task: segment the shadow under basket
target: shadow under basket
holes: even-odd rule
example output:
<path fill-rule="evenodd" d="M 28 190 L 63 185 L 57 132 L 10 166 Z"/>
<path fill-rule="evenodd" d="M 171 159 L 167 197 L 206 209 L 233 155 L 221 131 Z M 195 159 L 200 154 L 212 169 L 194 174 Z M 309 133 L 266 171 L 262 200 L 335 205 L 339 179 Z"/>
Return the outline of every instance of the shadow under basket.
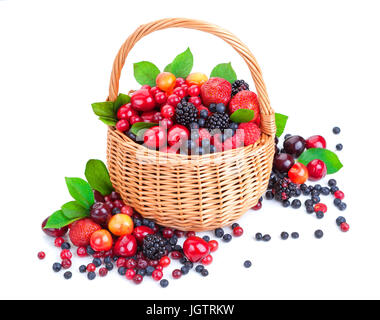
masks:
<path fill-rule="evenodd" d="M 118 96 L 120 73 L 128 54 L 138 40 L 154 31 L 178 27 L 189 28 L 211 33 L 221 38 L 231 45 L 243 58 L 250 69 L 256 88 L 260 105 L 261 128 L 262 132 L 260 140 L 253 145 L 217 153 L 198 156 L 188 156 L 152 151 L 134 142 L 113 127 L 108 128 L 107 155 L 108 167 L 112 183 L 126 204 L 130 205 L 145 218 L 154 220 L 160 225 L 186 231 L 202 231 L 211 230 L 231 224 L 242 216 L 249 209 L 255 205 L 266 190 L 271 172 L 274 153 L 275 119 L 274 112 L 270 106 L 266 90 L 258 64 L 249 49 L 233 35 L 227 31 L 209 23 L 190 19 L 174 18 L 160 20 L 141 26 L 128 38 L 119 51 L 114 63 L 111 78 L 109 100 L 114 102 Z"/>

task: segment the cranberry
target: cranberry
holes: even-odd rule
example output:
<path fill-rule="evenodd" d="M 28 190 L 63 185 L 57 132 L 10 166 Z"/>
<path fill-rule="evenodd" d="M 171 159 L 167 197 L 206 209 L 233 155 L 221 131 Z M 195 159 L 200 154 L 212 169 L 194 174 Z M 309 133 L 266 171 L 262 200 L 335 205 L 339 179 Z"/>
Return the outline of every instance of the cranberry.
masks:
<path fill-rule="evenodd" d="M 173 269 L 172 276 L 174 279 L 178 279 L 181 278 L 182 274 L 181 270 L 177 269 L 175 269 L 174 271 Z"/>
<path fill-rule="evenodd" d="M 141 117 L 137 115 L 132 115 L 134 116 L 131 116 L 129 120 L 130 124 L 131 125 L 132 125 L 138 122 L 142 122 L 143 121 Z"/>
<path fill-rule="evenodd" d="M 89 265 L 88 263 L 86 270 L 89 272 L 93 272 L 97 269 L 96 268 L 95 264 L 91 263 Z"/>
<path fill-rule="evenodd" d="M 183 142 L 188 140 L 190 133 L 188 129 L 185 126 L 177 124 L 170 128 L 168 132 L 168 143 L 171 147 L 179 142 Z"/>
<path fill-rule="evenodd" d="M 348 223 L 345 222 L 340 225 L 341 231 L 345 232 L 349 231 L 350 227 L 348 224 Z"/>
<path fill-rule="evenodd" d="M 129 121 L 125 119 L 123 119 L 119 120 L 116 124 L 116 128 L 121 132 L 124 132 L 128 130 L 130 126 Z"/>
<path fill-rule="evenodd" d="M 136 267 L 137 265 L 137 264 L 136 260 L 135 260 L 131 258 L 132 259 L 128 259 L 125 264 L 125 267 L 129 269 L 132 269 Z"/>
<path fill-rule="evenodd" d="M 173 259 L 177 260 L 182 258 L 183 256 L 181 252 L 177 251 L 172 251 L 171 254 L 172 259 Z"/>
<path fill-rule="evenodd" d="M 175 107 L 172 106 L 168 104 L 164 105 L 161 109 L 161 113 L 164 118 L 172 118 L 175 114 Z"/>
<path fill-rule="evenodd" d="M 69 269 L 70 268 L 72 264 L 71 260 L 67 259 L 63 259 L 61 263 L 62 267 L 62 268 L 67 269 Z"/>
<path fill-rule="evenodd" d="M 149 111 L 155 108 L 156 104 L 156 103 L 153 97 L 148 89 L 140 89 L 133 93 L 132 97 L 131 98 L 131 104 L 134 109 L 138 111 Z"/>
<path fill-rule="evenodd" d="M 147 147 L 156 149 L 157 148 L 162 147 L 166 142 L 166 130 L 163 128 L 159 126 L 155 126 L 145 131 L 144 136 L 144 143 Z"/>
<path fill-rule="evenodd" d="M 158 123 L 164 119 L 163 114 L 162 116 L 161 112 L 156 112 L 153 117 L 152 122 L 154 123 Z"/>
<path fill-rule="evenodd" d="M 111 217 L 111 211 L 112 209 L 108 204 L 112 202 L 108 202 L 106 203 L 98 202 L 92 206 L 90 213 L 90 216 L 93 221 L 101 225 L 106 225 Z"/>
<path fill-rule="evenodd" d="M 202 259 L 201 262 L 203 265 L 208 265 L 212 263 L 213 259 L 211 255 L 208 255 Z"/>
<path fill-rule="evenodd" d="M 197 97 L 191 97 L 189 98 L 189 102 L 193 104 L 195 107 L 199 107 L 202 103 L 202 101 L 200 97 L 196 96 Z"/>
<path fill-rule="evenodd" d="M 218 248 L 218 242 L 216 240 L 212 240 L 208 242 L 208 247 L 209 245 L 210 252 L 215 252 Z"/>
<path fill-rule="evenodd" d="M 132 280 L 136 274 L 135 270 L 130 268 L 131 269 L 127 269 L 126 272 L 126 274 L 125 275 L 128 280 Z"/>
<path fill-rule="evenodd" d="M 121 237 L 120 237 L 116 243 L 114 248 L 114 252 L 116 256 L 123 257 L 130 257 L 135 255 L 137 250 L 137 242 L 134 236 L 132 235 L 125 235 Z"/>
<path fill-rule="evenodd" d="M 163 266 L 162 265 L 158 265 L 155 267 L 156 269 L 157 270 L 163 271 Z"/>
<path fill-rule="evenodd" d="M 327 168 L 325 163 L 322 161 L 318 159 L 314 159 L 308 163 L 307 167 L 309 174 L 309 179 L 313 181 L 319 180 L 326 176 L 327 172 Z"/>
<path fill-rule="evenodd" d="M 343 192 L 339 190 L 337 190 L 334 194 L 334 196 L 335 198 L 343 200 L 345 196 Z"/>
<path fill-rule="evenodd" d="M 194 237 L 196 235 L 194 231 L 188 231 L 187 233 L 186 231 L 186 236 L 187 238 L 192 237 Z"/>
<path fill-rule="evenodd" d="M 233 235 L 237 237 L 241 237 L 239 236 L 243 235 L 244 231 L 242 227 L 238 226 L 234 228 L 233 231 Z"/>
<path fill-rule="evenodd" d="M 41 227 L 44 233 L 51 237 L 60 237 L 64 236 L 67 232 L 68 231 L 68 227 L 63 227 L 58 229 L 48 228 L 45 229 L 46 224 L 49 218 L 48 216 L 42 223 Z"/>
<path fill-rule="evenodd" d="M 210 250 L 207 242 L 201 238 L 194 236 L 190 236 L 192 237 L 187 238 L 183 245 L 183 249 L 184 253 L 188 259 L 192 262 L 197 262 L 199 261 L 207 255 L 208 255 Z"/>
<path fill-rule="evenodd" d="M 121 267 L 125 267 L 126 265 L 126 259 L 124 258 L 120 258 L 116 261 L 116 265 L 119 269 Z"/>
<path fill-rule="evenodd" d="M 185 84 L 186 82 L 184 78 L 176 78 L 176 80 L 175 87 L 179 87 Z"/>
<path fill-rule="evenodd" d="M 60 248 L 63 243 L 65 242 L 63 238 L 61 237 L 59 237 L 55 239 L 54 244 L 56 247 Z"/>
<path fill-rule="evenodd" d="M 173 120 L 168 118 L 164 118 L 160 123 L 160 127 L 161 126 L 165 128 L 170 129 L 174 124 Z"/>
<path fill-rule="evenodd" d="M 95 202 L 104 202 L 104 198 L 102 194 L 98 191 L 97 190 L 93 190 L 93 191 Z"/>
<path fill-rule="evenodd" d="M 93 254 L 91 255 L 95 258 L 103 258 L 104 256 L 104 251 L 98 251 L 100 252 L 96 252 Z"/>
<path fill-rule="evenodd" d="M 170 265 L 171 261 L 169 257 L 168 256 L 164 256 L 160 259 L 159 264 L 160 265 L 165 268 L 166 267 Z"/>
<path fill-rule="evenodd" d="M 318 135 L 316 135 L 309 137 L 306 141 L 306 147 L 307 149 L 314 148 L 326 148 L 326 141 L 322 136 Z"/>
<path fill-rule="evenodd" d="M 186 96 L 186 92 L 184 88 L 180 87 L 178 87 L 173 90 L 173 94 L 177 95 L 180 99 L 182 99 Z"/>
<path fill-rule="evenodd" d="M 306 143 L 305 139 L 303 137 L 299 136 L 292 136 L 290 137 L 284 141 L 284 148 L 286 152 L 296 158 L 300 156 L 305 149 Z"/>
<path fill-rule="evenodd" d="M 46 256 L 46 254 L 45 253 L 41 251 L 42 252 L 39 252 L 37 256 L 38 256 L 38 259 L 43 260 Z"/>
<path fill-rule="evenodd" d="M 137 274 L 133 277 L 133 281 L 135 284 L 139 284 L 143 281 L 143 277 L 141 275 Z"/>
<path fill-rule="evenodd" d="M 152 110 L 154 111 L 143 112 L 141 115 L 141 117 L 142 121 L 147 122 L 153 122 L 153 118 L 155 114 L 158 111 Z"/>
<path fill-rule="evenodd" d="M 290 179 L 293 183 L 299 184 L 303 184 L 304 183 L 308 180 L 309 174 L 306 166 L 301 163 L 297 162 L 299 163 L 295 163 L 290 169 L 288 173 L 288 175 Z"/>
<path fill-rule="evenodd" d="M 188 90 L 188 95 L 193 96 L 199 96 L 200 94 L 200 87 L 196 85 L 193 85 L 189 87 Z"/>
<path fill-rule="evenodd" d="M 150 234 L 154 234 L 154 231 L 150 228 L 146 226 L 139 226 L 134 228 L 133 234 L 135 237 L 137 241 L 137 242 L 141 244 L 146 235 Z"/>
<path fill-rule="evenodd" d="M 137 262 L 137 267 L 140 269 L 145 269 L 148 265 L 148 264 L 147 260 L 143 259 L 139 259 Z"/>
<path fill-rule="evenodd" d="M 321 203 L 317 203 L 316 205 L 315 203 L 314 210 L 316 212 L 322 211 L 324 213 L 328 212 L 327 211 L 327 206 L 325 204 Z"/>
<path fill-rule="evenodd" d="M 154 267 L 158 266 L 159 262 L 158 260 L 149 260 L 148 263 L 149 266 L 153 266 Z"/>
<path fill-rule="evenodd" d="M 156 269 L 156 270 L 153 271 L 152 276 L 153 280 L 158 281 L 160 281 L 162 279 L 163 275 L 162 271 Z"/>
<path fill-rule="evenodd" d="M 108 273 L 108 269 L 104 267 L 103 267 L 99 269 L 99 276 L 101 277 L 105 277 Z"/>
<path fill-rule="evenodd" d="M 279 153 L 274 159 L 274 168 L 279 171 L 279 172 L 284 173 L 288 172 L 290 168 L 294 165 L 294 158 L 290 155 L 286 153 Z"/>
<path fill-rule="evenodd" d="M 262 207 L 262 202 L 261 201 L 257 201 L 259 202 L 253 207 L 251 208 L 256 211 L 261 209 Z"/>
<path fill-rule="evenodd" d="M 184 237 L 185 236 L 185 232 L 180 230 L 175 230 L 174 232 L 177 237 L 180 238 Z"/>
<path fill-rule="evenodd" d="M 171 105 L 175 107 L 176 106 L 180 103 L 181 99 L 179 98 L 180 97 L 174 94 L 171 94 L 168 98 L 167 100 L 167 104 Z"/>
<path fill-rule="evenodd" d="M 69 261 L 72 257 L 72 254 L 70 250 L 64 249 L 66 250 L 62 250 L 60 256 L 62 260 L 65 259 L 69 259 Z"/>
<path fill-rule="evenodd" d="M 125 205 L 121 208 L 121 213 L 124 214 L 128 215 L 128 216 L 132 217 L 133 213 L 134 212 L 132 207 Z"/>
<path fill-rule="evenodd" d="M 81 246 L 82 247 L 78 247 L 77 250 L 77 255 L 80 257 L 85 257 L 89 254 L 87 254 L 87 250 L 86 248 Z"/>
<path fill-rule="evenodd" d="M 162 232 L 163 237 L 167 239 L 173 238 L 171 237 L 175 234 L 174 233 L 173 229 L 169 228 L 164 228 Z"/>
<path fill-rule="evenodd" d="M 154 97 L 155 97 L 155 99 L 156 103 L 160 104 L 164 104 L 167 100 L 167 97 L 165 93 L 163 92 L 160 92 L 156 93 Z"/>

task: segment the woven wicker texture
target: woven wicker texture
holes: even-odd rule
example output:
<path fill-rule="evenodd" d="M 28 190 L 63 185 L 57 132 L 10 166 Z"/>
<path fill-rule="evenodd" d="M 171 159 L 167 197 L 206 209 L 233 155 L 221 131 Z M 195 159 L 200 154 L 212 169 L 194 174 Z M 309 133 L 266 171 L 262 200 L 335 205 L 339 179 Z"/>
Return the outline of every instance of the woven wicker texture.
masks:
<path fill-rule="evenodd" d="M 108 165 L 112 182 L 124 201 L 133 207 L 146 218 L 152 219 L 161 225 L 183 230 L 203 231 L 210 230 L 230 224 L 256 204 L 266 189 L 271 171 L 274 152 L 275 119 L 258 64 L 250 51 L 239 39 L 229 32 L 206 22 L 180 18 L 158 20 L 141 26 L 126 40 L 120 49 L 114 61 L 109 90 L 109 101 L 115 101 L 118 95 L 120 75 L 128 53 L 141 38 L 155 31 L 171 28 L 190 28 L 214 34 L 228 43 L 239 53 L 248 66 L 255 84 L 260 106 L 262 135 L 260 140 L 254 145 L 210 155 L 196 156 L 188 156 L 163 153 L 149 150 L 135 143 L 113 127 L 109 127 L 108 133 L 107 156 Z"/>

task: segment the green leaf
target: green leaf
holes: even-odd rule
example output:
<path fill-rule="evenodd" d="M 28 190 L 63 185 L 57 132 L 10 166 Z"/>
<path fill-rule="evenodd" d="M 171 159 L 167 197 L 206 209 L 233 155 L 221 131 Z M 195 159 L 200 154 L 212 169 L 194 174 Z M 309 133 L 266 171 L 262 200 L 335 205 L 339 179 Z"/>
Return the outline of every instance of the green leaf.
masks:
<path fill-rule="evenodd" d="M 82 205 L 86 208 L 88 209 L 93 205 L 95 201 L 93 192 L 90 185 L 84 180 L 80 178 L 69 178 L 65 178 L 70 195 Z"/>
<path fill-rule="evenodd" d="M 89 210 L 82 206 L 79 202 L 75 201 L 71 201 L 64 204 L 61 208 L 61 211 L 62 209 L 64 215 L 69 219 L 85 218 L 85 217 L 89 216 Z"/>
<path fill-rule="evenodd" d="M 105 101 L 107 102 L 101 102 L 93 103 L 92 106 L 93 112 L 100 117 L 113 118 L 115 118 L 114 107 L 114 103 L 110 101 Z"/>
<path fill-rule="evenodd" d="M 106 124 L 106 125 L 111 126 L 115 126 L 117 122 L 118 121 L 112 118 L 104 117 L 99 117 L 99 120 Z"/>
<path fill-rule="evenodd" d="M 138 123 L 134 123 L 131 128 L 130 131 L 136 135 L 136 136 L 138 135 L 140 130 L 147 129 L 148 129 L 152 127 L 157 126 L 159 125 L 156 123 L 140 122 L 136 122 Z"/>
<path fill-rule="evenodd" d="M 117 113 L 119 109 L 121 106 L 126 104 L 130 102 L 131 98 L 129 95 L 124 94 L 120 93 L 117 98 L 115 102 L 114 103 L 113 109 L 114 113 L 114 117 L 116 118 Z"/>
<path fill-rule="evenodd" d="M 100 160 L 92 159 L 87 162 L 85 171 L 85 175 L 88 182 L 93 189 L 99 191 L 103 196 L 108 195 L 114 190 L 113 186 L 110 179 L 109 173 L 105 164 Z"/>
<path fill-rule="evenodd" d="M 329 150 L 321 148 L 311 148 L 302 153 L 298 160 L 298 161 L 306 166 L 311 161 L 315 159 L 317 159 L 321 160 L 326 164 L 327 170 L 327 174 L 331 174 L 335 173 L 340 170 L 343 166 L 338 157 L 335 153 Z"/>
<path fill-rule="evenodd" d="M 275 113 L 275 121 L 277 130 L 276 132 L 276 136 L 279 137 L 283 134 L 288 118 L 288 116 L 279 113 Z"/>
<path fill-rule="evenodd" d="M 255 113 L 254 110 L 246 109 L 238 109 L 230 116 L 230 120 L 237 123 L 242 123 L 251 121 L 254 117 Z"/>
<path fill-rule="evenodd" d="M 134 75 L 137 82 L 141 85 L 148 85 L 152 87 L 156 85 L 156 78 L 160 71 L 153 63 L 146 61 L 142 61 L 134 64 Z"/>
<path fill-rule="evenodd" d="M 64 215 L 62 210 L 57 210 L 59 211 L 54 212 L 49 218 L 44 228 L 45 229 L 51 228 L 54 229 L 58 229 L 66 226 L 74 222 L 75 221 L 82 219 L 80 218 L 70 219 L 68 218 Z"/>
<path fill-rule="evenodd" d="M 187 50 L 180 54 L 176 56 L 172 63 L 168 66 L 170 66 L 170 72 L 174 74 L 176 77 L 180 77 L 185 78 L 189 75 L 192 69 L 193 65 L 193 55 L 190 50 L 190 48 L 187 48 Z"/>
<path fill-rule="evenodd" d="M 233 68 L 232 69 L 231 61 L 230 63 L 226 63 L 218 64 L 212 71 L 210 75 L 210 79 L 212 77 L 217 77 L 222 78 L 230 82 L 231 83 L 235 82 L 237 80 L 237 76 Z"/>
<path fill-rule="evenodd" d="M 164 68 L 164 72 L 171 72 L 171 68 L 172 64 L 171 63 L 169 64 Z"/>

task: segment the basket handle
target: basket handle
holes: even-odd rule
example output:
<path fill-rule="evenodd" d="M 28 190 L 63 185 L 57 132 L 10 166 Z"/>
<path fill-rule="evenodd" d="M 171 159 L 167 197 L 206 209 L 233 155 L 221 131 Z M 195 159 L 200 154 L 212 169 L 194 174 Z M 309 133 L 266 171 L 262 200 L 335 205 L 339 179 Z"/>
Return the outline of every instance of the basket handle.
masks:
<path fill-rule="evenodd" d="M 131 34 L 121 47 L 114 61 L 111 76 L 109 90 L 109 95 L 108 100 L 115 101 L 118 95 L 120 75 L 126 59 L 129 53 L 138 41 L 145 36 L 153 32 L 169 28 L 183 28 L 194 29 L 212 34 L 220 38 L 232 46 L 245 61 L 251 73 L 256 89 L 260 105 L 261 125 L 262 131 L 269 135 L 274 136 L 276 130 L 274 112 L 270 105 L 270 103 L 260 68 L 255 58 L 251 52 L 238 38 L 228 31 L 217 26 L 203 21 L 183 18 L 168 18 L 151 22 L 138 27 L 135 32 Z"/>

